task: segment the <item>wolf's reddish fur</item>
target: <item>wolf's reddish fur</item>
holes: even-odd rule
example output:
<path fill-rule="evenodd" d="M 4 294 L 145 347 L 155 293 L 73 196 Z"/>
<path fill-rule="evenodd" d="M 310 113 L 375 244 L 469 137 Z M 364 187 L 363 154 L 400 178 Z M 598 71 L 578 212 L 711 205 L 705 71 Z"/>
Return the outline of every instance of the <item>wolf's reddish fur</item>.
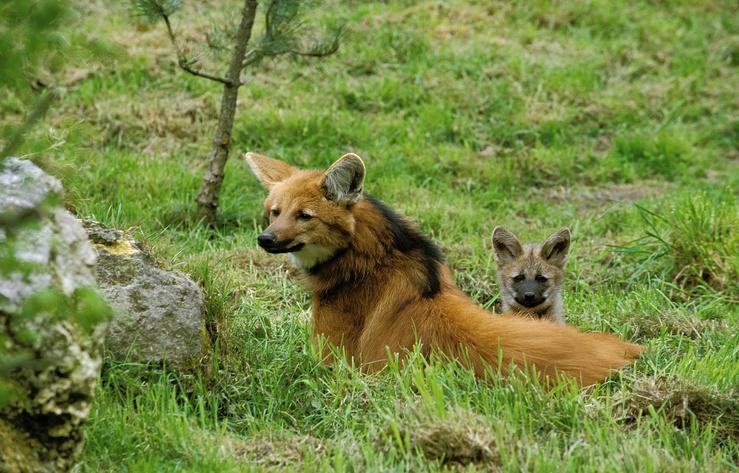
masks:
<path fill-rule="evenodd" d="M 387 350 L 402 354 L 419 341 L 424 352 L 438 351 L 459 359 L 482 377 L 488 365 L 505 373 L 510 365 L 535 367 L 542 376 L 551 377 L 557 372 L 571 376 L 586 385 L 601 381 L 613 370 L 626 365 L 641 353 L 641 346 L 624 342 L 612 335 L 580 332 L 576 329 L 541 320 L 524 319 L 511 316 L 494 316 L 484 310 L 456 287 L 452 273 L 436 247 L 409 221 L 362 192 L 364 166 L 356 155 L 346 155 L 327 171 L 299 170 L 279 161 L 249 153 L 247 159 L 255 173 L 270 191 L 264 205 L 270 216 L 269 236 L 276 242 L 268 251 L 284 252 L 283 248 L 296 248 L 292 258 L 301 266 L 312 295 L 313 337 L 322 336 L 368 370 L 375 370 L 387 364 Z"/>

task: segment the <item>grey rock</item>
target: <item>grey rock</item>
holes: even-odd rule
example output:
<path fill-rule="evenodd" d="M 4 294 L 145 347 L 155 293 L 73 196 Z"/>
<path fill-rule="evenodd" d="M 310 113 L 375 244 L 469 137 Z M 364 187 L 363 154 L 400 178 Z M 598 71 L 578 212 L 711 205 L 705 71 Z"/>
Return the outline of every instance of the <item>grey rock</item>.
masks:
<path fill-rule="evenodd" d="M 4 214 L 16 214 L 37 209 L 45 199 L 57 197 L 62 193 L 61 183 L 55 178 L 47 174 L 30 161 L 14 158 L 8 158 L 2 164 L 2 172 L 0 172 L 0 211 Z"/>
<path fill-rule="evenodd" d="M 46 174 L 30 161 L 9 158 L 0 163 L 0 243 L 20 262 L 33 264 L 31 271 L 0 272 L 0 336 L 5 342 L 2 348 L 10 355 L 26 354 L 32 361 L 20 364 L 4 375 L 21 393 L 0 409 L 0 471 L 15 472 L 38 471 L 47 472 L 66 471 L 74 465 L 83 447 L 82 426 L 88 418 L 96 382 L 101 366 L 102 338 L 106 324 L 99 324 L 90 334 L 75 322 L 72 305 L 79 289 L 95 286 L 94 272 L 95 253 L 88 241 L 84 230 L 71 213 L 53 204 L 59 201 L 62 186 L 55 178 Z M 40 291 L 56 289 L 60 301 L 68 301 L 61 316 L 41 310 L 29 317 L 20 317 L 20 312 L 25 302 Z M 22 216 L 36 220 L 32 225 L 18 225 Z"/>
<path fill-rule="evenodd" d="M 183 272 L 162 270 L 143 246 L 122 231 L 109 229 L 93 221 L 84 221 L 85 227 L 98 255 L 96 270 L 97 283 L 115 312 L 109 327 L 105 344 L 106 351 L 112 358 L 143 362 L 155 362 L 164 361 L 173 366 L 184 368 L 193 365 L 201 354 L 204 329 L 204 297 L 199 287 Z"/>

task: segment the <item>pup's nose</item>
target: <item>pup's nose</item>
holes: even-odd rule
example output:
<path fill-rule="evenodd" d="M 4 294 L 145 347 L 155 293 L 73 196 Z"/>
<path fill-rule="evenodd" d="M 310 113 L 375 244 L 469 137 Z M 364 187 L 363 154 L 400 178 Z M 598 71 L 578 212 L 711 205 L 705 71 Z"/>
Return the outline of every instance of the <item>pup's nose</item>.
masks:
<path fill-rule="evenodd" d="M 524 295 L 524 300 L 527 302 L 533 302 L 535 299 L 535 293 L 533 292 L 526 292 Z"/>
<path fill-rule="evenodd" d="M 270 247 L 274 245 L 276 240 L 274 233 L 270 232 L 264 232 L 257 237 L 258 243 L 261 247 L 266 248 Z"/>

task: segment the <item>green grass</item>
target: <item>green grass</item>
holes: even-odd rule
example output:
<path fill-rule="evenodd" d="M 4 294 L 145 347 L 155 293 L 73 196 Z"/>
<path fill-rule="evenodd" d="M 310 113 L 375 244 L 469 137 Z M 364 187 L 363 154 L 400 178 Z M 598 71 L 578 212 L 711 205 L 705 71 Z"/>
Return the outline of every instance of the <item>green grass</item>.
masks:
<path fill-rule="evenodd" d="M 80 471 L 245 471 L 278 468 L 290 471 L 435 471 L 467 464 L 474 470 L 497 466 L 506 471 L 735 471 L 739 453 L 736 410 L 739 363 L 737 272 L 738 105 L 739 11 L 734 2 L 469 2 L 463 1 L 329 2 L 318 21 L 347 21 L 348 30 L 339 54 L 318 62 L 302 59 L 266 63 L 250 75 L 250 85 L 243 89 L 234 129 L 235 149 L 227 166 L 217 230 L 199 224 L 193 202 L 207 155 L 219 99 L 219 87 L 177 71 L 163 31 L 131 20 L 118 2 L 85 2 L 82 31 L 121 44 L 119 54 L 68 90 L 24 149 L 63 179 L 68 204 L 78 215 L 130 230 L 168 266 L 190 272 L 206 291 L 212 354 L 199 370 L 187 373 L 108 360 L 100 381 Z M 309 297 L 285 258 L 265 255 L 256 247 L 264 192 L 239 155 L 250 149 L 303 166 L 324 167 L 348 150 L 361 154 L 367 165 L 366 189 L 415 220 L 443 247 L 462 287 L 480 303 L 493 309 L 498 301 L 489 238 L 494 226 L 503 224 L 527 240 L 539 240 L 561 226 L 570 226 L 574 236 L 564 298 L 568 322 L 583 329 L 611 332 L 649 347 L 634 366 L 588 393 L 565 386 L 550 392 L 519 379 L 481 382 L 455 364 L 416 357 L 412 363 L 369 377 L 344 364 L 329 368 L 319 364 L 309 345 Z M 203 32 L 204 13 L 233 6 L 234 1 L 188 2 L 193 13 L 178 17 L 177 27 Z M 651 380 L 658 391 L 639 412 L 623 410 Z M 677 414 L 664 387 L 685 387 L 687 413 Z"/>

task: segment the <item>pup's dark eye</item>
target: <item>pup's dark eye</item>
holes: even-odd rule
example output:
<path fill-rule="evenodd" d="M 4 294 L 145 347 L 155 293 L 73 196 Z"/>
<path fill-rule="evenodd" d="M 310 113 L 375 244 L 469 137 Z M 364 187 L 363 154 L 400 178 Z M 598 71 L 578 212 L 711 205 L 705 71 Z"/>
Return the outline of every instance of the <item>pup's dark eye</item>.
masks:
<path fill-rule="evenodd" d="M 548 279 L 548 278 L 542 275 L 537 275 L 535 279 L 536 279 L 537 282 L 543 283 L 547 281 Z"/>
<path fill-rule="evenodd" d="M 302 220 L 309 220 L 313 218 L 313 216 L 303 211 L 299 211 L 297 214 L 297 219 Z"/>
<path fill-rule="evenodd" d="M 525 279 L 525 275 L 521 274 L 518 275 L 512 278 L 514 281 L 519 282 L 524 280 Z"/>
<path fill-rule="evenodd" d="M 280 215 L 280 210 L 278 209 L 273 209 L 270 211 L 270 215 L 276 217 Z"/>

